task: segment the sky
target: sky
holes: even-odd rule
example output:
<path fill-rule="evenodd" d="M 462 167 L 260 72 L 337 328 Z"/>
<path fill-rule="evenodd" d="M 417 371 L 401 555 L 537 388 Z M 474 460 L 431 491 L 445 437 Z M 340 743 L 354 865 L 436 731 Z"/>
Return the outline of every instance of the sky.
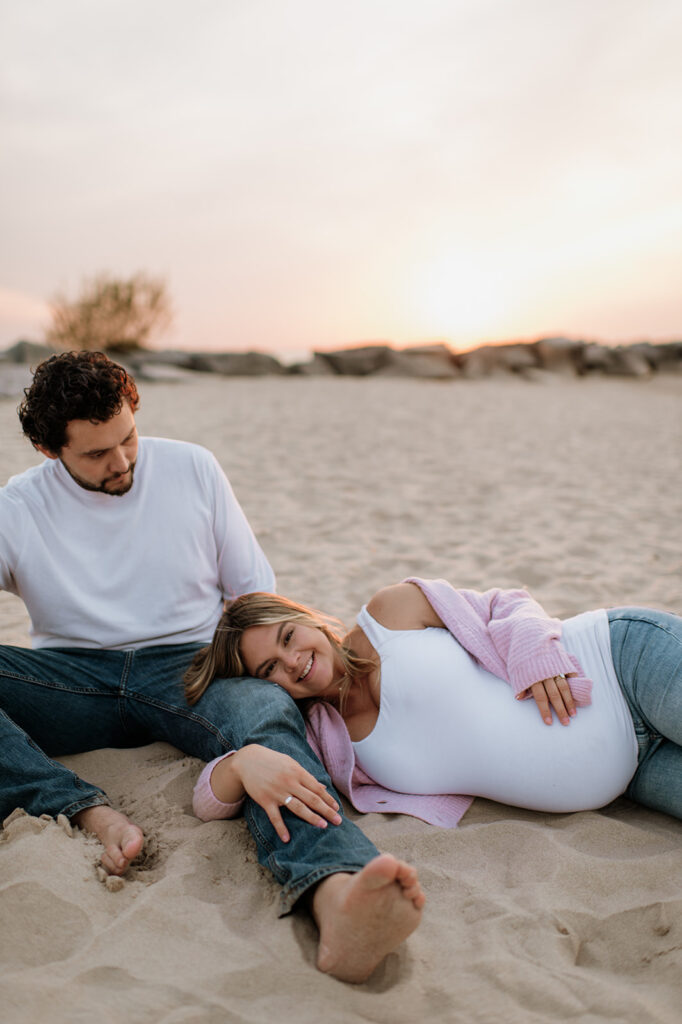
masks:
<path fill-rule="evenodd" d="M 616 342 L 682 337 L 682 3 L 673 0 L 255 0 L 0 0 L 0 349 L 23 337 L 40 340 L 54 295 L 76 298 L 83 281 L 103 271 L 124 278 L 140 270 L 166 279 L 175 312 L 173 327 L 154 344 L 189 349 L 257 349 L 286 354 L 380 340 L 402 345 L 442 340 L 459 349 L 486 342 L 560 334 Z"/>

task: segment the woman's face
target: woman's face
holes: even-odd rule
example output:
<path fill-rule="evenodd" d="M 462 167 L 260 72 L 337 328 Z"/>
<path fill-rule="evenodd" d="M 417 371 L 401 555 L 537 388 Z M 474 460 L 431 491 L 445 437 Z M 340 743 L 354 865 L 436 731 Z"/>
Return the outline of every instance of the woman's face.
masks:
<path fill-rule="evenodd" d="M 241 655 L 249 675 L 277 683 L 296 699 L 312 697 L 330 697 L 338 695 L 339 684 L 343 676 L 343 666 L 327 636 L 318 628 L 295 622 L 286 621 L 281 623 L 249 627 L 242 635 L 240 646 Z"/>

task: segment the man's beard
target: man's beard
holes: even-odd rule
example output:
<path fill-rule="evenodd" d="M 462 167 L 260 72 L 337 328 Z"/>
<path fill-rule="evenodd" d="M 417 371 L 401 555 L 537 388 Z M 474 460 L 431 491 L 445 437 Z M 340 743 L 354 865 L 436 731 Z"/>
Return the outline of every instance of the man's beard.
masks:
<path fill-rule="evenodd" d="M 120 473 L 113 477 L 107 478 L 99 484 L 95 485 L 86 481 L 79 477 L 61 460 L 62 464 L 72 478 L 79 486 L 88 491 L 102 493 L 113 496 L 121 496 L 127 493 L 132 487 L 136 462 L 132 462 L 126 472 L 123 476 L 130 474 L 129 480 L 125 483 L 114 489 L 107 489 L 106 484 L 118 478 Z"/>

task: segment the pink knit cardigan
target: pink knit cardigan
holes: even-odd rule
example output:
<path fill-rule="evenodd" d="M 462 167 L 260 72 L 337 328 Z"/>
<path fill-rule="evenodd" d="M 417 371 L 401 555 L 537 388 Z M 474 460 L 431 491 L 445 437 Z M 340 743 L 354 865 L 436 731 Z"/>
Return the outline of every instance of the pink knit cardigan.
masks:
<path fill-rule="evenodd" d="M 591 681 L 584 677 L 578 661 L 561 646 L 561 621 L 550 617 L 526 591 L 492 589 L 484 593 L 468 590 L 457 590 L 445 581 L 410 578 L 406 581 L 417 585 L 453 636 L 484 668 L 509 683 L 517 700 L 528 696 L 528 688 L 540 679 L 577 672 L 568 682 L 576 704 L 585 707 L 591 702 Z M 308 711 L 307 734 L 309 743 L 326 768 L 336 788 L 347 797 L 356 810 L 406 813 L 442 827 L 455 827 L 474 799 L 468 796 L 404 794 L 385 789 L 368 777 L 355 762 L 353 746 L 342 718 L 330 704 L 319 701 Z M 210 773 L 220 757 L 206 766 L 197 783 L 194 795 L 194 811 L 203 820 L 237 814 L 242 804 L 223 804 L 216 800 L 210 788 Z"/>

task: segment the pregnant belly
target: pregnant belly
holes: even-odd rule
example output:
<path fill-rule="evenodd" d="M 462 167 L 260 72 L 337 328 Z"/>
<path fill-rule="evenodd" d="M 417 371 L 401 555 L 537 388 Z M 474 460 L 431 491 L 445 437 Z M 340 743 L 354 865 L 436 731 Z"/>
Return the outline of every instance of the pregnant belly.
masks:
<path fill-rule="evenodd" d="M 410 726 L 409 740 L 400 737 L 391 720 L 390 708 L 382 708 L 379 720 L 372 734 L 354 746 L 359 766 L 382 786 L 403 793 L 449 793 L 478 796 L 539 811 L 567 812 L 602 807 L 624 792 L 637 766 L 629 740 L 606 723 L 598 703 L 580 710 L 568 726 L 545 726 L 533 701 L 514 702 L 506 685 L 495 679 L 495 684 L 505 686 L 504 700 L 481 701 L 480 697 L 468 708 L 459 703 L 456 712 L 439 708 L 439 713 Z"/>

